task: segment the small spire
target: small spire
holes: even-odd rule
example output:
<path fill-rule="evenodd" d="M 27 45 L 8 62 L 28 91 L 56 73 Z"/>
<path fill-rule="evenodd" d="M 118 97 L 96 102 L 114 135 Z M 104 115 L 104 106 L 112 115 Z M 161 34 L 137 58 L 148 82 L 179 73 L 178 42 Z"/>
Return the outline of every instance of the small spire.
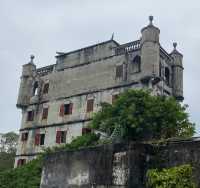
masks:
<path fill-rule="evenodd" d="M 177 44 L 175 41 L 173 44 L 174 50 L 176 50 Z"/>
<path fill-rule="evenodd" d="M 149 16 L 149 21 L 150 21 L 149 25 L 153 25 L 153 16 L 151 16 L 153 15 Z"/>

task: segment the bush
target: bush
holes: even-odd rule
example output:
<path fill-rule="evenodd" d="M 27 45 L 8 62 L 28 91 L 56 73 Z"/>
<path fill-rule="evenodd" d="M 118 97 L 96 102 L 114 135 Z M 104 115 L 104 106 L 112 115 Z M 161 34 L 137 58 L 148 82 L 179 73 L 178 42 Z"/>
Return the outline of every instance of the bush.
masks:
<path fill-rule="evenodd" d="M 51 148 L 47 148 L 45 149 L 43 154 L 42 155 L 44 156 L 48 154 L 60 151 L 64 151 L 75 150 L 88 147 L 91 146 L 93 146 L 97 144 L 98 143 L 97 141 L 99 140 L 99 136 L 93 133 L 89 133 L 81 136 L 76 137 L 70 144 L 60 145 L 62 146 L 56 146 Z"/>
<path fill-rule="evenodd" d="M 156 169 L 148 170 L 147 175 L 147 187 L 150 188 L 197 188 L 197 187 L 193 181 L 192 172 L 192 167 L 189 165 L 183 165 L 181 166 L 165 169 L 160 170 Z"/>
<path fill-rule="evenodd" d="M 24 166 L 2 172 L 0 172 L 0 187 L 3 188 L 37 188 L 40 186 L 40 182 L 42 169 L 42 158 L 40 157 L 37 159 L 33 160 L 25 165 Z"/>

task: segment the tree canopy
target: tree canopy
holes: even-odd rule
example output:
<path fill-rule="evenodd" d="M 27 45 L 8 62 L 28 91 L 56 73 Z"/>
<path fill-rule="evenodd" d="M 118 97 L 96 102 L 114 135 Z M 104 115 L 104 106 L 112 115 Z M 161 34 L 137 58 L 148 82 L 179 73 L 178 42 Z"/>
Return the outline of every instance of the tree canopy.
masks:
<path fill-rule="evenodd" d="M 0 172 L 5 170 L 12 169 L 14 165 L 14 161 L 16 150 L 18 138 L 19 137 L 16 133 L 12 132 L 8 132 L 8 133 L 2 135 L 2 139 L 0 141 Z"/>
<path fill-rule="evenodd" d="M 165 139 L 173 137 L 189 137 L 193 135 L 195 131 L 195 125 L 189 121 L 189 116 L 186 111 L 187 105 L 182 105 L 175 100 L 175 99 L 171 97 L 159 96 L 152 96 L 149 91 L 139 90 L 127 90 L 118 97 L 116 101 L 112 104 L 106 103 L 101 103 L 101 110 L 94 115 L 91 125 L 93 128 L 106 133 L 111 137 L 116 137 L 124 139 L 133 140 Z"/>

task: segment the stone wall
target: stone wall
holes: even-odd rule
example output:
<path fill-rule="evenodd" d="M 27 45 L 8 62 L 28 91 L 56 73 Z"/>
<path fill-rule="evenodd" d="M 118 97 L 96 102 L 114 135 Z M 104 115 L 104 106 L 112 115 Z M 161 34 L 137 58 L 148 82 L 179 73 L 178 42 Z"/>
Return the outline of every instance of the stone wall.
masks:
<path fill-rule="evenodd" d="M 127 187 L 136 188 L 145 188 L 146 173 L 148 169 L 162 167 L 170 167 L 190 163 L 194 168 L 194 175 L 199 188 L 200 186 L 200 181 L 199 177 L 200 173 L 199 166 L 200 168 L 200 142 L 197 138 L 192 140 L 187 140 L 175 142 L 169 142 L 159 146 L 139 143 L 128 143 L 102 146 L 89 148 L 76 151 L 66 152 L 60 152 L 47 156 L 43 169 L 41 184 L 41 188 L 93 188 L 129 188 Z"/>

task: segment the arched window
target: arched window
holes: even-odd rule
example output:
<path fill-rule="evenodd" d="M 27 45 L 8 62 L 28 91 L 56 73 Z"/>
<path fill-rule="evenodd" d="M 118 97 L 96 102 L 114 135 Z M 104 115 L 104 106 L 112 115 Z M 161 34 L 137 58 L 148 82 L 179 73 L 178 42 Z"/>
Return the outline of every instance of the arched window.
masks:
<path fill-rule="evenodd" d="M 170 85 L 170 71 L 168 67 L 165 67 L 165 81 L 168 86 Z"/>
<path fill-rule="evenodd" d="M 135 55 L 135 57 L 131 63 L 131 73 L 137 73 L 141 71 L 141 57 L 137 55 L 136 57 Z"/>
<path fill-rule="evenodd" d="M 34 84 L 33 89 L 33 93 L 34 97 L 36 95 L 38 95 L 38 84 L 37 80 Z"/>

